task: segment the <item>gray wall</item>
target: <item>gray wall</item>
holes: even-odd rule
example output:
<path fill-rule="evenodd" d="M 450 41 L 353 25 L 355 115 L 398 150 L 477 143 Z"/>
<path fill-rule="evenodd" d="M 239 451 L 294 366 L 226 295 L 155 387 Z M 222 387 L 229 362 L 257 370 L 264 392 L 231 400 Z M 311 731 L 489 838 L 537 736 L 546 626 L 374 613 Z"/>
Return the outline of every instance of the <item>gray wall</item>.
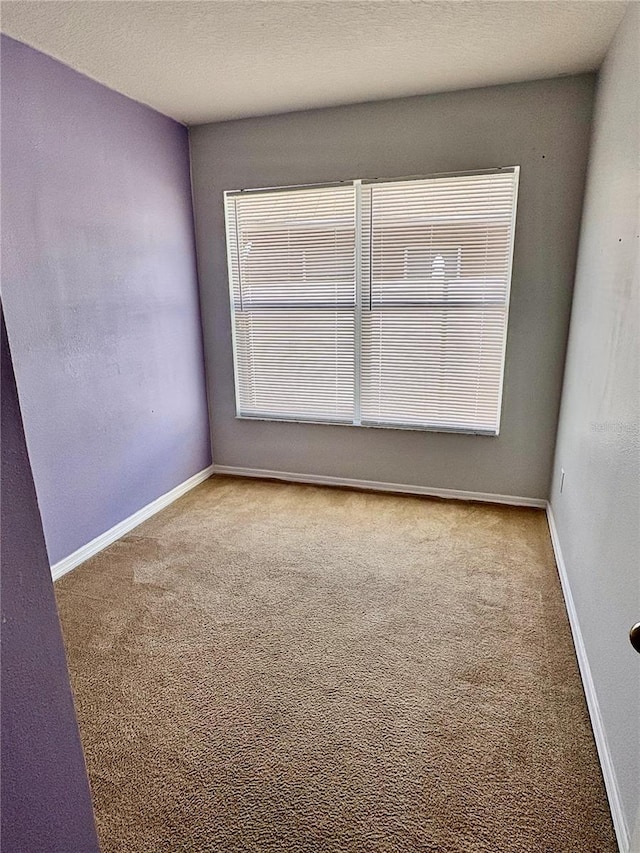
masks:
<path fill-rule="evenodd" d="M 640 659 L 626 639 L 629 626 L 640 619 L 640 496 L 639 349 L 640 321 L 639 224 L 640 145 L 639 100 L 640 86 L 640 7 L 632 3 L 605 61 L 599 79 L 565 377 L 551 501 L 558 532 L 628 824 L 631 831 L 640 799 Z M 561 467 L 566 471 L 563 492 L 559 493 Z"/>
<path fill-rule="evenodd" d="M 22 405 L 26 434 L 50 560 L 56 562 L 208 465 L 210 455 L 192 215 L 187 131 L 183 126 L 108 89 L 27 46 L 2 35 L 2 282 L 4 307 Z"/>
<path fill-rule="evenodd" d="M 214 462 L 219 464 L 539 498 L 548 496 L 586 164 L 594 82 L 592 76 L 582 76 L 199 126 L 190 130 L 196 227 Z M 497 438 L 338 426 L 236 421 L 223 216 L 223 190 L 365 177 L 390 177 L 487 168 L 520 164 L 521 174 L 501 434 Z"/>

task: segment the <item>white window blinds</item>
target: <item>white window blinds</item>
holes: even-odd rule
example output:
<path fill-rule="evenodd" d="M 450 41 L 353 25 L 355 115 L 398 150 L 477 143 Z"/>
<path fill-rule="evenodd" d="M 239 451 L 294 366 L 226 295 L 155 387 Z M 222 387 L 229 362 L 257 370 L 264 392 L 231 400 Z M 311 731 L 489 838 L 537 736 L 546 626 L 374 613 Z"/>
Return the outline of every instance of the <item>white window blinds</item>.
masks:
<path fill-rule="evenodd" d="M 228 259 L 233 325 L 238 416 L 461 431 L 494 434 L 498 432 L 517 188 L 518 168 L 495 172 L 382 183 L 367 183 L 225 194 Z"/>
<path fill-rule="evenodd" d="M 225 202 L 234 329 L 238 413 L 243 416 L 342 421 L 353 421 L 354 379 L 355 247 L 355 199 L 352 185 L 334 188 L 312 188 L 228 196 Z"/>

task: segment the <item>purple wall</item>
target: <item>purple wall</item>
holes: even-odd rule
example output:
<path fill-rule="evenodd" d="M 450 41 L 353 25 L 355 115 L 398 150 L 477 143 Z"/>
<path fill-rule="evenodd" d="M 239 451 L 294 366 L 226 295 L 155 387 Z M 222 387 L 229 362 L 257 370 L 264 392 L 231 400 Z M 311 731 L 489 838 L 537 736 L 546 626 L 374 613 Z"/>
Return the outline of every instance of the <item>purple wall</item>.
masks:
<path fill-rule="evenodd" d="M 2 253 L 3 299 L 29 449 L 50 561 L 56 562 L 211 463 L 194 248 L 187 130 L 177 123 L 110 90 L 29 47 L 2 36 Z"/>
<path fill-rule="evenodd" d="M 3 314 L 1 321 L 1 423 L 2 451 L 1 455 L 2 611 L 1 615 L 2 671 L 1 719 L 2 727 L 2 787 L 1 820 L 3 853 L 26 853 L 32 851 L 92 853 L 98 849 L 87 777 L 76 722 L 39 511 L 26 446 Z"/>

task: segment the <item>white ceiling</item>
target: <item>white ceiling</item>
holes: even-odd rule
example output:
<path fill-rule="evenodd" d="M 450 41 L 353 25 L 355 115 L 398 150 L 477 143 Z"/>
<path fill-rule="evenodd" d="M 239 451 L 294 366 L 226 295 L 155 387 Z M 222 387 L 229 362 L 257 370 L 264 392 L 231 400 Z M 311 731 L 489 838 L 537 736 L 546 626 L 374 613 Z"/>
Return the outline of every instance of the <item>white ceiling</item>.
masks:
<path fill-rule="evenodd" d="M 521 0 L 517 2 L 393 0 L 138 0 L 3 0 L 2 31 L 41 50 L 106 85 L 187 124 L 527 80 L 597 69 L 627 5 L 623 2 L 572 0 Z"/>

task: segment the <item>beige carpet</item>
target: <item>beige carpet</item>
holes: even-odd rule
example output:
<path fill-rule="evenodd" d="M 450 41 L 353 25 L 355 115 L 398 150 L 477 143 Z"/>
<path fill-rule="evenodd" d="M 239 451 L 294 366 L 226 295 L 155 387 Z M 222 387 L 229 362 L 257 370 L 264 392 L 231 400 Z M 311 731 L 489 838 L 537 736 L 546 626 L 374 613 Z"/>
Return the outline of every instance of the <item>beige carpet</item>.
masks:
<path fill-rule="evenodd" d="M 543 511 L 530 510 L 216 477 L 207 482 L 57 583 L 56 589 L 103 851 L 107 853 L 242 851 L 349 853 L 506 853 L 606 853 L 616 848 Z"/>

